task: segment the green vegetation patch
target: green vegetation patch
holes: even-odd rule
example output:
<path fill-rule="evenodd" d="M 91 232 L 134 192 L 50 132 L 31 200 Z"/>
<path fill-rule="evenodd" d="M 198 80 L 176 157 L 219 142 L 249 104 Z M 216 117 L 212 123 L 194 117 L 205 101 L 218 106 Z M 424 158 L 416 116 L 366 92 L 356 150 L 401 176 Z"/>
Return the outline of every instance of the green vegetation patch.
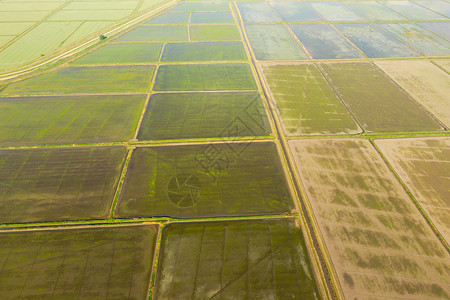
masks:
<path fill-rule="evenodd" d="M 124 95 L 122 96 L 81 96 L 41 97 L 0 98 L 0 145 L 6 146 L 19 145 L 48 144 L 77 143 L 112 142 L 126 141 L 133 138 L 141 111 L 147 96 L 143 95 Z"/>
<path fill-rule="evenodd" d="M 137 138 L 141 140 L 176 139 L 218 137 L 228 136 L 228 130 L 236 130 L 236 136 L 268 136 L 271 131 L 259 93 L 183 93 L 155 94 L 151 96 L 150 103 Z"/>
<path fill-rule="evenodd" d="M 163 233 L 159 267 L 154 295 L 154 299 L 186 299 L 190 298 L 205 299 L 320 299 L 305 244 L 300 229 L 296 227 L 292 220 L 259 220 L 257 221 L 239 221 L 192 223 L 173 223 L 164 228 Z"/>
<path fill-rule="evenodd" d="M 162 45 L 159 43 L 140 44 L 124 43 L 110 43 L 84 56 L 72 63 L 74 65 L 84 65 L 107 64 L 121 64 L 144 63 L 155 62 L 159 61 Z"/>
<path fill-rule="evenodd" d="M 115 42 L 159 42 L 182 41 L 188 41 L 188 31 L 187 26 L 181 25 L 175 25 L 171 26 L 142 26 L 132 30 L 126 33 L 115 40 Z"/>
<path fill-rule="evenodd" d="M 189 27 L 190 31 L 190 37 L 192 41 L 213 41 L 234 40 L 241 40 L 239 32 L 235 25 L 193 25 Z"/>
<path fill-rule="evenodd" d="M 165 13 L 161 15 L 160 15 L 153 19 L 145 23 L 146 24 L 188 24 L 189 22 L 190 13 L 186 13 L 182 12 L 183 13 Z"/>
<path fill-rule="evenodd" d="M 232 41 L 228 42 L 209 42 L 187 43 L 177 43 L 167 44 L 164 49 L 164 52 L 161 60 L 165 62 L 200 61 L 233 61 L 246 60 L 247 58 L 242 42 L 238 41 Z"/>
<path fill-rule="evenodd" d="M 320 65 L 324 70 L 333 85 L 364 128 L 369 131 L 406 131 L 429 130 L 438 130 L 442 128 L 421 108 L 375 66 L 369 63 L 322 63 Z"/>
<path fill-rule="evenodd" d="M 290 212 L 293 206 L 275 143 L 268 142 L 243 143 L 231 141 L 227 143 L 183 146 L 164 146 L 137 148 L 133 153 L 124 184 L 116 213 L 117 217 L 168 216 L 182 218 L 271 214 L 278 214 Z M 235 138 L 235 131 L 230 129 L 227 135 L 231 138 Z"/>
<path fill-rule="evenodd" d="M 205 64 L 201 65 L 166 65 L 160 66 L 156 78 L 154 88 L 155 91 L 205 91 L 228 90 L 256 90 L 256 86 L 250 66 L 247 64 Z"/>
<path fill-rule="evenodd" d="M 354 133 L 359 132 L 358 127 L 349 114 L 344 106 L 315 66 L 312 64 L 306 64 L 286 65 L 278 64 L 276 65 L 262 65 L 263 72 L 273 97 L 276 102 L 277 109 L 281 117 L 284 130 L 287 135 L 291 136 L 307 134 L 323 134 Z"/>
<path fill-rule="evenodd" d="M 126 298 L 135 299 L 143 299 L 147 297 L 156 238 L 157 227 L 152 225 L 140 225 L 138 226 L 123 226 L 74 229 L 44 230 L 39 230 L 16 232 L 4 232 L 0 234 L 0 259 L 2 266 L 0 273 L 0 293 L 3 299 L 33 298 L 54 299 L 68 299 L 81 298 L 88 299 L 105 298 L 122 299 Z"/>
<path fill-rule="evenodd" d="M 98 93 L 118 93 L 141 92 L 147 91 L 150 85 L 155 66 L 105 66 L 103 67 L 66 67 L 52 72 L 27 79 L 9 85 L 1 92 L 3 96 L 14 95 L 36 95 L 59 94 Z"/>
<path fill-rule="evenodd" d="M 284 24 L 252 24 L 244 26 L 250 43 L 257 60 L 298 60 L 307 59 L 308 57 L 300 45 Z"/>
<path fill-rule="evenodd" d="M 127 151 L 125 147 L 88 147 L 68 149 L 62 148 L 0 150 L 0 223 L 10 223 L 104 218 L 109 217 L 109 212 L 125 159 Z"/>
<path fill-rule="evenodd" d="M 230 9 L 228 2 L 219 2 L 197 3 L 189 3 L 185 2 L 180 4 L 175 7 L 170 9 L 169 11 L 178 12 L 198 12 L 219 11 L 229 11 Z"/>
<path fill-rule="evenodd" d="M 195 24 L 226 23 L 233 23 L 235 22 L 233 16 L 230 12 L 197 12 L 199 13 L 193 12 L 191 18 L 191 24 Z"/>

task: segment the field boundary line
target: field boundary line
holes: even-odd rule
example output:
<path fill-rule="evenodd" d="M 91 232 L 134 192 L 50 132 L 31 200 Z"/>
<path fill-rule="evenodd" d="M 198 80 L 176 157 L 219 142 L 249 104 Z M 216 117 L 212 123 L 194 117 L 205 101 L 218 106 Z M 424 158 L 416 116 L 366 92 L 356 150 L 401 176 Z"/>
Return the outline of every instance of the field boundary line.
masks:
<path fill-rule="evenodd" d="M 155 287 L 157 273 L 159 264 L 158 265 L 160 255 L 162 236 L 162 232 L 167 224 L 159 224 L 158 227 L 157 237 L 156 237 L 154 249 L 153 262 L 150 278 L 147 290 L 147 295 L 146 299 L 152 300 Z"/>
<path fill-rule="evenodd" d="M 401 178 L 390 163 L 386 156 L 382 152 L 376 144 L 373 138 L 369 138 L 370 142 L 382 159 L 386 165 L 402 186 L 404 190 L 412 201 L 417 209 L 425 220 L 427 224 L 428 224 L 435 235 L 439 240 L 449 254 L 450 254 L 450 249 L 449 245 L 438 229 L 436 227 L 431 219 L 422 207 L 418 200 L 417 200 L 408 187 Z"/>
<path fill-rule="evenodd" d="M 333 299 L 342 298 L 340 286 L 337 286 L 331 275 L 329 265 L 325 258 L 317 240 L 319 237 L 315 234 L 310 221 L 309 213 L 304 206 L 300 189 L 295 179 L 289 155 L 287 151 L 286 141 L 284 137 L 283 133 L 280 129 L 279 121 L 276 115 L 276 113 L 271 106 L 271 102 L 267 94 L 267 87 L 265 86 L 253 52 L 252 53 L 251 60 L 256 72 L 255 78 L 258 82 L 264 94 L 264 98 L 267 103 L 269 110 L 269 118 L 272 120 L 276 130 L 275 132 L 278 138 L 277 148 L 281 151 L 280 159 L 282 160 L 286 178 L 296 207 L 301 210 L 299 212 L 303 217 L 301 222 L 306 222 L 306 226 L 302 226 L 302 231 L 308 229 L 309 233 L 308 235 L 311 246 L 314 250 L 315 258 L 314 260 L 310 259 L 315 270 L 319 270 L 315 275 L 320 275 L 320 278 L 316 278 L 318 283 L 317 286 L 319 290 L 326 293 L 322 296 L 330 297 Z M 246 45 L 251 49 L 250 44 L 245 32 L 243 20 L 239 10 L 237 7 L 236 2 L 233 2 L 234 8 L 239 20 L 239 26 L 244 36 Z"/>
<path fill-rule="evenodd" d="M 129 164 L 131 160 L 134 149 L 134 147 L 129 149 L 122 168 L 122 172 L 121 172 L 112 203 L 109 211 L 109 215 L 110 216 L 107 218 L 111 220 L 115 218 L 115 212 L 117 207 L 124 183 L 128 169 Z"/>

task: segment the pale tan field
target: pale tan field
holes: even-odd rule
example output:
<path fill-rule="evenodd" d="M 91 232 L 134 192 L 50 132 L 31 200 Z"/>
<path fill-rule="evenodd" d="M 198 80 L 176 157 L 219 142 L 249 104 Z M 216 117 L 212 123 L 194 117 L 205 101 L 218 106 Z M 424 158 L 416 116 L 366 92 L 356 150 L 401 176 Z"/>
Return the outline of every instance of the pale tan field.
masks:
<path fill-rule="evenodd" d="M 306 139 L 289 142 L 305 190 L 336 271 L 346 299 L 448 299 L 450 295 L 450 256 L 419 212 L 406 192 L 369 141 L 353 139 Z"/>
<path fill-rule="evenodd" d="M 392 78 L 410 94 L 415 100 L 419 102 L 444 123 L 448 128 L 450 125 L 450 79 L 449 75 L 427 60 L 402 60 L 398 61 L 377 61 L 376 64 L 378 66 Z"/>
<path fill-rule="evenodd" d="M 405 183 L 448 243 L 450 240 L 450 138 L 410 138 L 408 139 L 384 139 L 376 140 L 377 145 L 401 178 Z"/>
<path fill-rule="evenodd" d="M 435 64 L 436 63 L 445 69 L 449 72 L 450 72 L 450 59 L 440 59 L 438 60 L 434 60 Z"/>

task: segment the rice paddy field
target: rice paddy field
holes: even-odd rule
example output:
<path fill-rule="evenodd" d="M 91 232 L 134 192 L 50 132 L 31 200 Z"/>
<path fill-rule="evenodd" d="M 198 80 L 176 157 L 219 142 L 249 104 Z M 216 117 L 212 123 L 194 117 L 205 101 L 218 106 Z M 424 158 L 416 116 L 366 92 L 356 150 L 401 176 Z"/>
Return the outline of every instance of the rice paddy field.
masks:
<path fill-rule="evenodd" d="M 184 0 L 122 0 L 82 1 L 0 0 L 0 299 L 352 299 L 450 299 L 450 193 L 450 89 L 450 3 L 445 0 L 332 1 Z M 42 68 L 22 75 L 16 67 L 28 68 L 42 63 Z M 46 61 L 68 50 L 74 52 L 51 63 Z M 77 46 L 94 37 L 96 41 L 82 49 Z"/>

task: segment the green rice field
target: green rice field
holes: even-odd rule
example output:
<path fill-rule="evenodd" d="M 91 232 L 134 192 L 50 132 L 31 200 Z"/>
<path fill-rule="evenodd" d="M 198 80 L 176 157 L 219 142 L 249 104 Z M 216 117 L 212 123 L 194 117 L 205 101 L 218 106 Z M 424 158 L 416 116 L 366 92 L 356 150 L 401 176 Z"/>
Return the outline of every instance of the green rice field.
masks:
<path fill-rule="evenodd" d="M 0 223 L 10 223 L 105 218 L 109 215 L 109 212 L 126 154 L 126 147 L 88 147 L 84 148 L 58 149 L 36 149 L 0 150 L 0 183 L 2 187 L 0 197 Z"/>
<path fill-rule="evenodd" d="M 2 247 L 0 251 L 0 259 L 2 266 L 0 273 L 0 292 L 3 299 L 24 298 L 97 298 L 102 297 L 143 299 L 147 297 L 156 237 L 157 227 L 152 225 L 140 225 L 138 226 L 122 226 L 91 228 L 77 228 L 53 230 L 33 230 L 9 232 L 5 231 L 0 232 L 0 240 Z"/>
<path fill-rule="evenodd" d="M 154 299 L 205 298 L 213 299 L 222 298 L 259 299 L 263 298 L 278 299 L 320 299 L 317 288 L 312 280 L 312 271 L 300 231 L 294 224 L 293 220 L 261 220 L 255 221 L 215 222 L 201 223 L 177 223 L 171 224 L 164 228 L 162 240 L 162 251 L 159 263 L 160 274 L 158 274 Z"/>
<path fill-rule="evenodd" d="M 175 139 L 221 137 L 225 134 L 227 128 L 236 130 L 236 136 L 267 136 L 271 132 L 260 95 L 256 93 L 173 93 L 165 94 L 153 94 L 138 135 L 138 140 L 156 140 Z M 239 127 L 233 126 L 234 123 Z"/>
<path fill-rule="evenodd" d="M 449 192 L 450 141 L 450 3 L 445 0 L 322 1 L 202 0 L 0 0 L 0 299 L 328 299 L 450 299 Z"/>
<path fill-rule="evenodd" d="M 191 218 L 223 215 L 228 216 L 288 213 L 293 207 L 275 145 L 269 142 L 241 143 L 234 143 L 230 144 L 209 144 L 185 146 L 144 147 L 135 149 L 120 198 L 116 215 L 121 218 L 147 216 L 170 216 L 178 218 Z"/>

